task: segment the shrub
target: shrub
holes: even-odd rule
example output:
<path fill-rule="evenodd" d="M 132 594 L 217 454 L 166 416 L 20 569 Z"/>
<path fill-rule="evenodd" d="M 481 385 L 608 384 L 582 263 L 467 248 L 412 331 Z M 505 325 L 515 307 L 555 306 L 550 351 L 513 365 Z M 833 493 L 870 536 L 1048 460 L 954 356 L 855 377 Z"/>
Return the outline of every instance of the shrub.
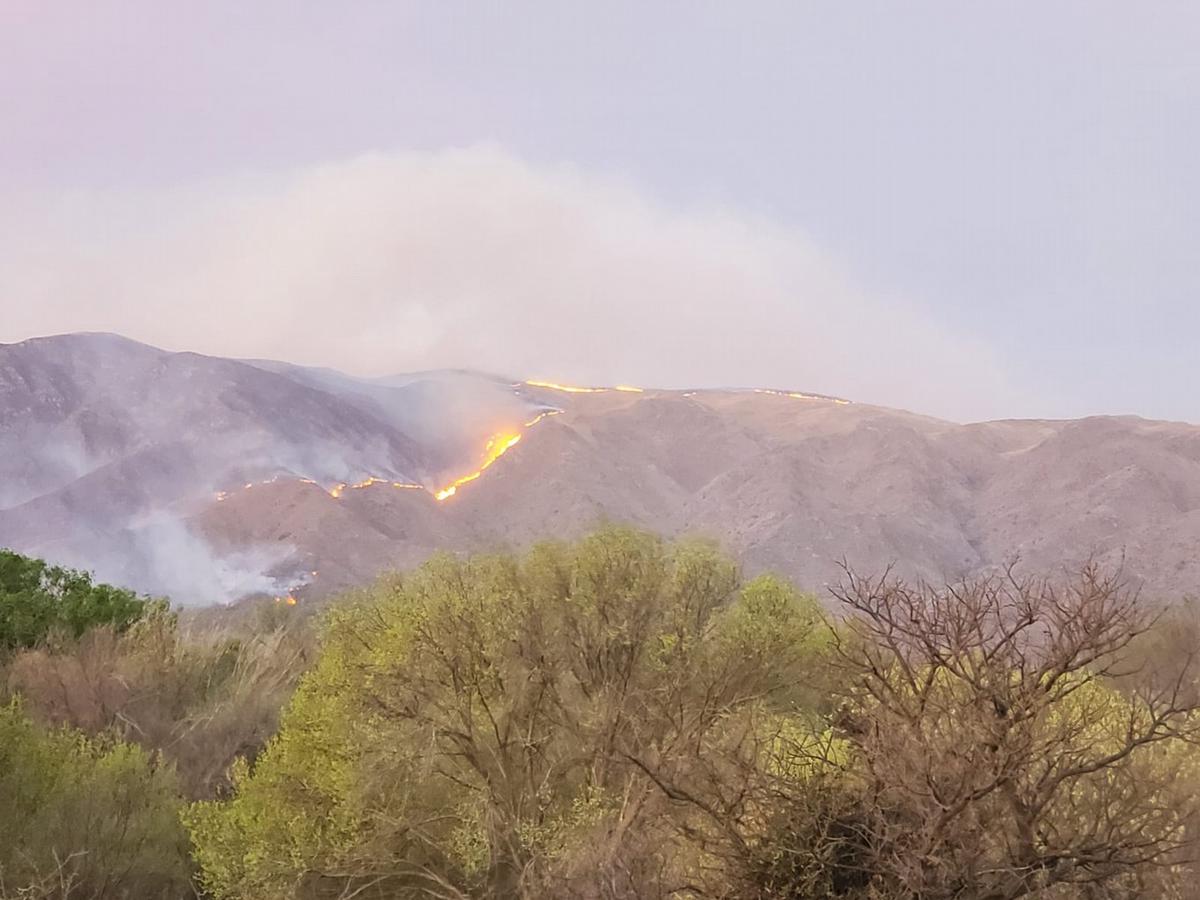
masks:
<path fill-rule="evenodd" d="M 33 723 L 16 701 L 0 708 L 0 896 L 72 898 L 178 897 L 190 894 L 187 840 L 179 821 L 179 803 L 174 774 L 140 748 L 107 737 L 90 738 L 70 729 L 45 730 Z"/>

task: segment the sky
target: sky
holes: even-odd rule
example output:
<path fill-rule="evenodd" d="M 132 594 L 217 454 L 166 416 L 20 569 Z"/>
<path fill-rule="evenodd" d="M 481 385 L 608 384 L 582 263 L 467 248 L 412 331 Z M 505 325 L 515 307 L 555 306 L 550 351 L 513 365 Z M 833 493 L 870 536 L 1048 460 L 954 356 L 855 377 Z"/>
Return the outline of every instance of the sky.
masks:
<path fill-rule="evenodd" d="M 171 349 L 278 358 L 372 375 L 449 366 L 599 384 L 773 387 L 817 391 L 958 419 L 1124 413 L 1200 422 L 1196 339 L 1200 329 L 1200 53 L 1200 5 L 1190 2 L 618 2 L 235 2 L 0 0 L 0 343 L 71 330 L 113 331 Z"/>

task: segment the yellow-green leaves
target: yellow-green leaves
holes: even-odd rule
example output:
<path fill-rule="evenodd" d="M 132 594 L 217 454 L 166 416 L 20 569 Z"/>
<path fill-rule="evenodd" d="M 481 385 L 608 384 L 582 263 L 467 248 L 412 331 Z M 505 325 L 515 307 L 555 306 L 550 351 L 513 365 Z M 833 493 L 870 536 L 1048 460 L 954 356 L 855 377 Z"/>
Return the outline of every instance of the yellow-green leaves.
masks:
<path fill-rule="evenodd" d="M 286 710 L 280 734 L 226 803 L 196 806 L 188 818 L 208 889 L 218 898 L 283 898 L 308 871 L 366 877 L 386 871 L 420 873 L 482 896 L 500 895 L 513 878 L 569 878 L 564 861 L 575 851 L 597 854 L 595 865 L 618 864 L 633 842 L 662 865 L 679 849 L 664 837 L 647 840 L 648 829 L 662 829 L 670 806 L 655 778 L 700 779 L 694 790 L 706 790 L 704 771 L 737 759 L 763 699 L 799 678 L 799 659 L 813 647 L 817 618 L 813 604 L 777 581 L 759 580 L 740 591 L 736 567 L 707 543 L 670 544 L 631 529 L 609 527 L 574 544 L 544 543 L 523 556 L 437 557 L 410 575 L 386 580 L 329 617 L 321 657 Z"/>

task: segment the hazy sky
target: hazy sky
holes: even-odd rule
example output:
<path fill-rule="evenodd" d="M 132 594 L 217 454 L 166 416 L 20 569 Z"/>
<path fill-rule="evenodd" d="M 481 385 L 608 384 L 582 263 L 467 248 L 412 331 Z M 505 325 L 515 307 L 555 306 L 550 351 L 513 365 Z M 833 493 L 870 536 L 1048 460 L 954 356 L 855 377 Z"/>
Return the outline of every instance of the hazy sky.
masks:
<path fill-rule="evenodd" d="M 1200 4 L 1140 2 L 661 2 L 349 3 L 0 0 L 0 342 L 66 330 L 112 330 L 175 349 L 286 358 L 371 374 L 452 365 L 579 381 L 762 385 L 824 391 L 959 418 L 1111 412 L 1200 421 L 1200 251 Z"/>

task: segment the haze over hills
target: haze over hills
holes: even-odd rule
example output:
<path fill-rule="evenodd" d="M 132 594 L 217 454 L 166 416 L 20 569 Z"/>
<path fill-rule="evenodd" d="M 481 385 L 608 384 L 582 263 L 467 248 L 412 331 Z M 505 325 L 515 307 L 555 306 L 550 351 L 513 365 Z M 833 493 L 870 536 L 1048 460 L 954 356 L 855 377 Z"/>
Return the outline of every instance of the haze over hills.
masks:
<path fill-rule="evenodd" d="M 1094 555 L 1109 563 L 1125 558 L 1127 574 L 1168 599 L 1191 593 L 1200 581 L 1200 427 L 1123 417 L 1060 421 L 1004 421 L 964 425 L 833 398 L 763 389 L 672 391 L 624 388 L 580 390 L 468 372 L 433 372 L 370 380 L 272 361 L 241 361 L 159 350 L 112 335 L 72 334 L 0 346 L 0 545 L 93 569 L 102 577 L 190 602 L 223 601 L 258 592 L 316 597 L 367 579 L 383 568 L 414 564 L 437 550 L 481 549 L 576 534 L 604 519 L 629 522 L 670 534 L 692 532 L 717 538 L 751 570 L 773 569 L 814 590 L 837 578 L 840 558 L 870 572 L 895 562 L 903 573 L 938 578 L 983 570 L 1018 555 L 1030 569 L 1049 569 Z"/>

